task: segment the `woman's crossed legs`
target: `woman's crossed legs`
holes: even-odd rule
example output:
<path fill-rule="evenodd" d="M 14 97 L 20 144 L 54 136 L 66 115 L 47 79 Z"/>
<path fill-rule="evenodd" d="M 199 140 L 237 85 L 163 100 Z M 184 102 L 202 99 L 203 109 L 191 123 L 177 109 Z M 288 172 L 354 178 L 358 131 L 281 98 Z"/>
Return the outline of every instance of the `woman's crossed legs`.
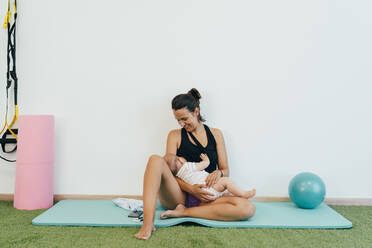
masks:
<path fill-rule="evenodd" d="M 236 197 L 225 197 L 219 198 L 212 202 L 197 207 L 187 208 L 184 207 L 185 201 L 185 195 L 182 191 L 163 158 L 156 155 L 152 155 L 149 160 L 144 175 L 143 195 L 144 209 L 144 220 L 141 228 L 135 236 L 137 238 L 147 240 L 155 229 L 154 226 L 154 219 L 156 206 L 156 202 L 158 194 L 161 202 L 166 208 L 173 209 L 170 215 L 165 217 L 190 217 L 203 218 L 215 220 L 241 220 L 249 218 L 253 216 L 255 212 L 255 206 L 247 199 Z"/>

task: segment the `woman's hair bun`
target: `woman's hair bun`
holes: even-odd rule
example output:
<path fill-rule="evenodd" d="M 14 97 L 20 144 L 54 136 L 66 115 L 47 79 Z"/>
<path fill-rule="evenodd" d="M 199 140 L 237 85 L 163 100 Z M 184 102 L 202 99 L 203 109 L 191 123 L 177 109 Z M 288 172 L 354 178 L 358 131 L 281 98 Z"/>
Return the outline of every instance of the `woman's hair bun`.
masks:
<path fill-rule="evenodd" d="M 199 92 L 196 88 L 191 88 L 193 89 L 189 90 L 187 94 L 188 94 L 192 95 L 199 103 L 199 99 L 201 99 L 201 96 Z"/>

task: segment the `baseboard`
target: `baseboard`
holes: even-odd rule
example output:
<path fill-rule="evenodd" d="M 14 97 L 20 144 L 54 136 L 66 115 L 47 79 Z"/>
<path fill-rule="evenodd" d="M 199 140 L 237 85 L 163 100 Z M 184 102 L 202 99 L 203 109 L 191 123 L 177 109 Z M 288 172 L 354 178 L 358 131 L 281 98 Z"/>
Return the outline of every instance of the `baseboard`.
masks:
<path fill-rule="evenodd" d="M 57 201 L 69 199 L 93 200 L 108 200 L 116 198 L 123 198 L 142 199 L 142 196 L 138 195 L 93 195 L 71 194 L 54 194 L 54 200 Z M 372 198 L 326 198 L 324 202 L 329 205 L 336 205 L 357 206 L 372 206 Z M 253 200 L 257 202 L 281 202 L 290 201 L 289 197 L 268 197 L 255 197 Z M 7 201 L 13 201 L 14 197 L 13 194 L 0 194 L 0 200 Z"/>
<path fill-rule="evenodd" d="M 13 201 L 13 194 L 0 194 L 0 200 L 5 201 Z"/>
<path fill-rule="evenodd" d="M 286 202 L 290 201 L 289 197 L 263 197 L 257 196 L 253 198 L 253 201 L 260 202 Z"/>
<path fill-rule="evenodd" d="M 330 197 L 332 198 L 327 198 L 323 201 L 328 205 L 337 205 L 356 206 L 372 206 L 372 198 L 334 198 Z M 255 196 L 254 201 L 261 202 L 285 202 L 290 201 L 290 197 L 256 197 Z"/>
<path fill-rule="evenodd" d="M 338 205 L 355 206 L 372 206 L 372 198 L 326 198 L 325 201 L 326 204 L 331 205 Z"/>

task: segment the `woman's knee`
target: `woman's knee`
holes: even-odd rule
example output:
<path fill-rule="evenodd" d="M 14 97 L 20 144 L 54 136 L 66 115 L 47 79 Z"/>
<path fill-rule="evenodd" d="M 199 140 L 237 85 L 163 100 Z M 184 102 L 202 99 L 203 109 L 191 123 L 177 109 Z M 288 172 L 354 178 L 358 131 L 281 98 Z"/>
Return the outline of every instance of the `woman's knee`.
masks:
<path fill-rule="evenodd" d="M 147 171 L 151 171 L 155 170 L 161 172 L 162 177 L 164 176 L 168 177 L 171 175 L 172 175 L 168 166 L 164 158 L 158 155 L 151 155 L 149 158 L 146 169 L 145 174 Z"/>
<path fill-rule="evenodd" d="M 150 156 L 148 161 L 147 166 L 162 166 L 166 163 L 165 162 L 164 158 L 158 155 L 154 154 Z"/>
<path fill-rule="evenodd" d="M 164 157 L 160 157 L 162 156 L 155 154 L 153 154 L 149 157 L 149 161 L 156 161 L 164 159 L 162 158 Z"/>
<path fill-rule="evenodd" d="M 247 219 L 253 217 L 256 211 L 256 208 L 254 204 L 248 200 L 248 204 L 249 203 L 246 209 L 247 209 L 247 213 L 246 211 L 245 216 Z"/>
<path fill-rule="evenodd" d="M 254 204 L 247 199 L 235 197 L 233 198 L 234 200 L 235 205 L 237 208 L 237 214 L 240 219 L 247 219 L 251 217 L 255 214 L 256 208 Z"/>

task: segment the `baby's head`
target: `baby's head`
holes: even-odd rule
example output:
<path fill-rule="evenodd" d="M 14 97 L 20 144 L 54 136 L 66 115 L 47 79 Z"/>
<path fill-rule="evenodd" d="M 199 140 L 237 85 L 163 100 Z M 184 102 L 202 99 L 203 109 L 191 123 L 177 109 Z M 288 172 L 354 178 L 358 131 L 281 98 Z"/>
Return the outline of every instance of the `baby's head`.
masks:
<path fill-rule="evenodd" d="M 183 165 L 186 161 L 183 157 L 179 157 L 173 154 L 166 154 L 164 157 L 164 159 L 168 165 L 173 175 L 176 175 L 179 170 Z"/>

